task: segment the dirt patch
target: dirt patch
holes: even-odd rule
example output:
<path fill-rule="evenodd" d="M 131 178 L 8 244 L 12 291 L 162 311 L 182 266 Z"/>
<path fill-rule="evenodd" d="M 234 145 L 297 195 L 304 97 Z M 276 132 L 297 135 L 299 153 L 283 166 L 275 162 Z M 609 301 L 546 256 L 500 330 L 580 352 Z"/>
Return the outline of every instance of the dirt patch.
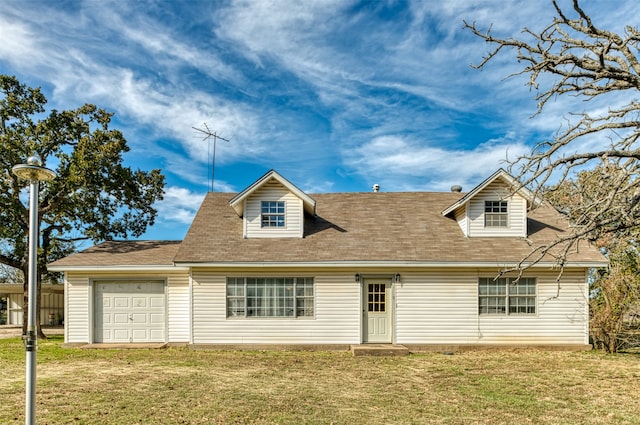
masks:
<path fill-rule="evenodd" d="M 0 325 L 0 338 L 9 338 L 20 337 L 22 334 L 22 326 L 10 325 Z M 45 326 L 42 331 L 47 335 L 64 335 L 64 327 L 60 326 L 51 327 Z"/>

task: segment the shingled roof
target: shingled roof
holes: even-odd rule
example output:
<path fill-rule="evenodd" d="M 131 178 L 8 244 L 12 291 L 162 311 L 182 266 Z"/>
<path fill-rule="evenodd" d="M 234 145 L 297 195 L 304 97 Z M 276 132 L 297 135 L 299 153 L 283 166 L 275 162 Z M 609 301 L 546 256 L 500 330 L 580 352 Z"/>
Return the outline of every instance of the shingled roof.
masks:
<path fill-rule="evenodd" d="M 95 267 L 95 268 L 120 266 L 125 268 L 138 267 L 174 266 L 173 260 L 182 241 L 108 241 L 56 261 L 48 265 L 48 269 L 54 271 L 63 270 L 69 267 Z"/>
<path fill-rule="evenodd" d="M 208 193 L 174 259 L 176 264 L 267 263 L 333 263 L 356 262 L 379 263 L 389 262 L 442 264 L 447 263 L 461 263 L 496 264 L 517 263 L 531 251 L 531 242 L 535 245 L 553 240 L 566 232 L 567 221 L 552 207 L 543 205 L 533 211 L 528 218 L 529 239 L 509 237 L 465 237 L 456 220 L 442 215 L 442 211 L 465 195 L 460 193 L 434 192 L 345 193 L 313 194 L 316 205 L 316 216 L 306 216 L 303 238 L 266 238 L 244 239 L 242 230 L 243 222 L 228 203 L 236 194 L 224 193 Z M 606 263 L 605 259 L 595 247 L 583 242 L 579 252 L 569 258 L 574 263 Z"/>
<path fill-rule="evenodd" d="M 531 212 L 528 219 L 528 238 L 504 237 L 465 237 L 456 220 L 450 216 L 443 216 L 441 212 L 463 197 L 463 193 L 432 192 L 353 193 L 312 194 L 316 204 L 316 216 L 305 216 L 304 238 L 243 238 L 243 219 L 237 215 L 230 203 L 237 193 L 209 193 L 203 202 L 184 240 L 180 241 L 108 241 L 50 264 L 49 270 L 60 271 L 72 268 L 134 268 L 167 267 L 184 265 L 281 264 L 332 264 L 363 263 L 375 265 L 394 264 L 446 265 L 465 264 L 507 265 L 519 262 L 536 246 L 556 239 L 567 232 L 567 221 L 554 209 L 545 203 Z M 568 257 L 574 265 L 604 265 L 606 260 L 595 247 L 583 241 L 578 252 Z"/>

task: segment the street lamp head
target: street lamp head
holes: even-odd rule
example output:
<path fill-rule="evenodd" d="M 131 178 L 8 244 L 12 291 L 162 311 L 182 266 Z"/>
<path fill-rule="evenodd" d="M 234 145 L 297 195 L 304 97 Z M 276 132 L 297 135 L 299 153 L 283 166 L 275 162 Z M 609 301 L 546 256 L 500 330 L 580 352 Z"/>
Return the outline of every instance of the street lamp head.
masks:
<path fill-rule="evenodd" d="M 28 165 L 37 166 L 42 166 L 42 162 L 38 155 L 36 154 L 34 154 L 27 159 L 27 163 Z"/>
<path fill-rule="evenodd" d="M 41 159 L 35 155 L 28 158 L 27 164 L 18 164 L 12 168 L 13 173 L 18 177 L 26 180 L 35 181 L 50 181 L 56 177 L 56 172 L 41 166 Z"/>

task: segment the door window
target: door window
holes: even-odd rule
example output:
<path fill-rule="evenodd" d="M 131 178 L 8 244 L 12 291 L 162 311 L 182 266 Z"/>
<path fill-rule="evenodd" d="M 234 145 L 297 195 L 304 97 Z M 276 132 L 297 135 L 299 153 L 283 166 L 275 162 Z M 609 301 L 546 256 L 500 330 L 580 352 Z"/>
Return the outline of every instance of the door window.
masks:
<path fill-rule="evenodd" d="M 374 284 L 368 284 L 368 312 L 386 312 L 386 302 L 385 291 L 386 285 L 383 283 L 378 283 Z"/>

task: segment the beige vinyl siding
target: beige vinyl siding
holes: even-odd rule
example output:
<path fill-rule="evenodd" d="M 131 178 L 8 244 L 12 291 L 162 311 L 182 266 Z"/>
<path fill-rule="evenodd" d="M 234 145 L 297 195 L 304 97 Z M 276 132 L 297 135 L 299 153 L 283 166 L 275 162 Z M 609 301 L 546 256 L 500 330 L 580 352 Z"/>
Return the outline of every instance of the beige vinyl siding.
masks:
<path fill-rule="evenodd" d="M 304 213 L 302 200 L 296 196 L 275 180 L 271 180 L 250 196 L 248 198 L 245 204 L 244 219 L 244 236 L 248 238 L 293 237 L 297 237 L 301 238 L 303 234 Z M 261 201 L 285 201 L 285 228 L 261 228 Z"/>
<path fill-rule="evenodd" d="M 478 342 L 485 343 L 506 343 L 535 344 L 588 344 L 588 297 L 585 272 L 568 271 L 563 274 L 559 292 L 555 279 L 557 275 L 555 272 L 538 273 L 537 316 L 515 315 L 509 316 L 487 315 L 479 316 L 480 337 Z"/>
<path fill-rule="evenodd" d="M 65 276 L 65 343 L 86 343 L 90 342 L 90 328 L 93 298 L 90 296 L 89 283 L 90 276 L 85 274 L 75 273 L 66 273 Z"/>
<path fill-rule="evenodd" d="M 64 319 L 64 296 L 60 293 L 43 292 L 41 295 L 40 318 L 41 324 L 49 325 L 47 324 L 57 325 L 61 324 Z"/>
<path fill-rule="evenodd" d="M 200 270 L 193 270 L 193 344 L 241 344 L 246 343 L 265 344 L 356 344 L 360 342 L 360 285 L 354 282 L 353 275 L 320 274 L 309 271 L 299 272 L 266 273 L 258 271 L 242 273 L 235 272 L 229 273 Z M 249 276 L 268 277 L 273 276 L 314 277 L 314 317 L 284 318 L 226 318 L 226 280 L 227 276 L 245 277 Z"/>
<path fill-rule="evenodd" d="M 400 344 L 406 343 L 421 344 L 436 344 L 455 343 L 462 344 L 475 342 L 477 310 L 477 274 L 464 271 L 455 272 L 440 270 L 434 270 L 421 273 L 402 273 L 401 283 L 395 287 L 396 305 L 396 342 Z"/>
<path fill-rule="evenodd" d="M 189 324 L 190 318 L 190 311 L 189 307 L 190 303 L 189 290 L 189 276 L 187 272 L 182 273 L 172 274 L 167 275 L 167 310 L 168 342 L 189 342 L 190 338 L 190 328 Z"/>
<path fill-rule="evenodd" d="M 64 297 L 62 293 L 43 292 L 41 293 L 40 316 L 40 323 L 43 325 L 48 325 L 50 321 L 48 315 L 53 314 L 53 325 L 60 325 L 64 318 Z M 24 318 L 23 303 L 24 305 L 24 293 L 11 293 L 7 295 L 7 324 L 14 325 L 22 325 Z M 18 286 L 22 290 L 22 284 Z"/>
<path fill-rule="evenodd" d="M 585 277 L 585 271 L 566 271 L 562 279 L 560 292 L 557 298 L 556 272 L 540 272 L 532 271 L 526 275 L 537 278 L 537 311 L 535 315 L 478 315 L 478 277 L 495 277 L 497 270 L 473 270 L 465 271 L 436 270 L 422 273 L 403 274 L 401 284 L 396 286 L 396 342 L 400 344 L 560 344 L 588 344 L 588 310 Z"/>
<path fill-rule="evenodd" d="M 527 203 L 525 199 L 517 194 L 510 196 L 512 191 L 501 181 L 496 180 L 490 184 L 469 201 L 467 205 L 468 211 L 468 226 L 469 232 L 468 236 L 473 237 L 499 236 L 522 237 L 526 237 L 527 225 Z M 485 227 L 485 201 L 498 201 L 505 200 L 508 202 L 508 227 Z"/>
<path fill-rule="evenodd" d="M 166 273 L 154 273 L 134 272 L 125 274 L 109 272 L 85 273 L 69 272 L 65 274 L 65 295 L 66 299 L 65 314 L 65 343 L 87 343 L 92 342 L 94 315 L 93 301 L 94 302 L 91 284 L 93 280 L 156 280 L 160 279 L 166 281 L 165 293 L 167 301 L 165 326 L 168 342 L 188 342 L 190 337 L 189 332 L 189 281 L 188 272 L 184 271 Z"/>
<path fill-rule="evenodd" d="M 24 313 L 23 307 L 24 299 L 24 294 L 20 293 L 13 293 L 7 295 L 7 324 L 16 325 L 23 325 Z"/>
<path fill-rule="evenodd" d="M 69 343 L 91 343 L 93 320 L 92 294 L 89 282 L 95 279 L 167 279 L 167 342 L 191 342 L 197 344 L 357 344 L 361 342 L 362 309 L 361 304 L 362 285 L 355 283 L 353 273 L 327 270 L 292 271 L 285 269 L 266 272 L 256 268 L 251 271 L 196 269 L 192 271 L 192 297 L 189 293 L 189 276 L 186 272 L 159 274 L 70 273 L 66 274 L 66 300 L 65 341 Z M 480 269 L 387 270 L 357 270 L 364 277 L 369 275 L 390 276 L 399 271 L 401 275 L 400 283 L 393 283 L 394 300 L 393 341 L 400 344 L 575 344 L 588 344 L 588 311 L 585 269 L 565 269 L 558 294 L 555 271 L 531 270 L 526 275 L 537 278 L 536 315 L 478 315 L 478 278 L 496 276 L 497 269 Z M 228 276 L 283 277 L 314 277 L 314 317 L 284 318 L 226 318 L 226 280 Z"/>
<path fill-rule="evenodd" d="M 464 206 L 460 208 L 459 208 L 455 211 L 454 216 L 460 227 L 464 235 L 467 236 L 469 235 L 468 222 L 467 212 L 467 208 L 468 207 Z"/>

